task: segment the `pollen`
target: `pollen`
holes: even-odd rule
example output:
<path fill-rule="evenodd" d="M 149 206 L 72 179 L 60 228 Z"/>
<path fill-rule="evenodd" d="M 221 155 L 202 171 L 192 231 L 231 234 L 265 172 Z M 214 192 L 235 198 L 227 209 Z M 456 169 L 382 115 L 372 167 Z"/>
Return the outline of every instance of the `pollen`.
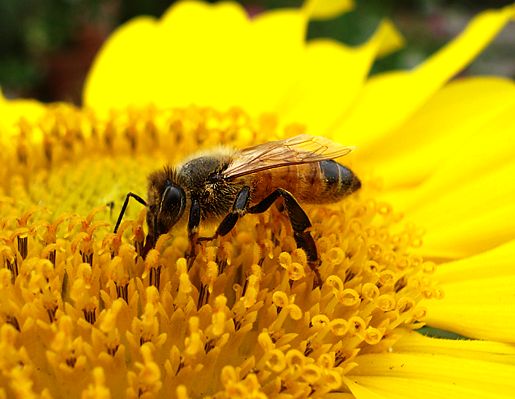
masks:
<path fill-rule="evenodd" d="M 426 310 L 418 304 L 423 299 L 443 296 L 430 277 L 436 267 L 411 251 L 422 244 L 421 232 L 404 222 L 389 204 L 377 202 L 364 176 L 362 190 L 335 204 L 305 206 L 319 253 L 321 284 L 317 284 L 304 251 L 296 247 L 291 226 L 278 206 L 260 215 L 245 215 L 229 235 L 202 244 L 194 261 L 185 258 L 189 246 L 186 229 L 179 227 L 161 237 L 144 259 L 141 255 L 146 232 L 145 209 L 132 202 L 117 234 L 112 231 L 127 192 L 146 194 L 146 176 L 152 171 L 201 150 L 225 143 L 242 148 L 300 131 L 299 125 L 281 127 L 274 116 L 253 119 L 237 108 L 223 113 L 209 108 L 157 109 L 153 107 L 114 112 L 104 119 L 87 111 L 59 104 L 50 107 L 40 120 L 20 122 L 9 135 L 15 138 L 6 145 L 0 191 L 0 291 L 0 397 L 96 398 L 123 397 L 166 398 L 170 397 L 257 398 L 322 396 L 331 392 L 350 392 L 343 381 L 366 353 L 388 352 L 400 335 L 423 326 Z M 201 226 L 201 235 L 211 236 L 216 226 Z"/>

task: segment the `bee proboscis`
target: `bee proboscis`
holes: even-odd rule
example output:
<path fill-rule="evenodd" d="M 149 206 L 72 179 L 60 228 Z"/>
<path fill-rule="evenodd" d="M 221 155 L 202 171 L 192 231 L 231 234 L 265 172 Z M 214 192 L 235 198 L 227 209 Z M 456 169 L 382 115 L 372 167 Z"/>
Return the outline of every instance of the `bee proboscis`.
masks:
<path fill-rule="evenodd" d="M 197 242 L 204 240 L 209 240 L 228 234 L 236 224 L 239 218 L 248 213 L 263 213 L 279 198 L 284 199 L 284 207 L 290 220 L 297 246 L 305 251 L 311 267 L 320 283 L 320 277 L 317 269 L 318 255 L 315 242 L 309 230 L 311 222 L 299 202 L 316 204 L 335 202 L 359 189 L 362 184 L 353 171 L 333 160 L 351 153 L 353 147 L 345 146 L 319 136 L 301 135 L 290 138 L 269 142 L 241 150 L 234 150 L 223 147 L 195 155 L 181 164 L 174 167 L 167 166 L 149 175 L 147 201 L 132 193 L 128 193 L 116 224 L 116 233 L 130 198 L 134 198 L 148 208 L 146 219 L 149 231 L 146 239 L 144 255 L 154 246 L 159 236 L 167 233 L 177 224 L 186 223 L 190 245 L 189 258 L 194 259 Z M 199 227 L 202 221 L 222 220 L 212 237 L 199 237 Z"/>

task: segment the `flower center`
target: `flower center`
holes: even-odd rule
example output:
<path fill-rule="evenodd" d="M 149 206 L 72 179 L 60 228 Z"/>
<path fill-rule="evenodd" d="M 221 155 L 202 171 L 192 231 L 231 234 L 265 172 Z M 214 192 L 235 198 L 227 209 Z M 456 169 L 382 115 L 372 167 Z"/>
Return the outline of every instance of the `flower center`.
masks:
<path fill-rule="evenodd" d="M 306 206 L 321 261 L 322 287 L 313 288 L 313 275 L 303 250 L 297 249 L 289 221 L 278 208 L 241 218 L 232 234 L 203 244 L 190 270 L 184 257 L 189 245 L 185 228 L 177 228 L 159 240 L 155 249 L 142 259 L 145 209 L 132 202 L 117 234 L 111 233 L 126 193 L 131 191 L 145 197 L 147 174 L 200 148 L 208 148 L 222 142 L 242 148 L 269 140 L 280 132 L 276 118 L 270 115 L 254 120 L 238 109 L 222 113 L 205 107 L 161 111 L 151 108 L 114 113 L 106 120 L 97 119 L 92 113 L 65 106 L 52 107 L 40 121 L 20 123 L 20 135 L 6 157 L 2 191 L 0 254 L 1 321 L 0 370 L 13 381 L 32 381 L 9 388 L 41 393 L 45 388 L 55 397 L 78 397 L 93 384 L 109 387 L 113 397 L 148 394 L 168 398 L 172 392 L 180 397 L 214 395 L 246 398 L 256 394 L 273 396 L 283 392 L 299 396 L 345 390 L 341 378 L 357 365 L 361 354 L 388 351 L 401 335 L 422 325 L 425 310 L 417 305 L 420 299 L 438 295 L 429 276 L 434 266 L 409 252 L 421 243 L 419 231 L 403 223 L 389 205 L 375 201 L 364 180 L 364 190 L 333 205 Z M 285 135 L 302 133 L 302 126 L 288 126 Z M 88 378 L 72 379 L 83 369 Z"/>

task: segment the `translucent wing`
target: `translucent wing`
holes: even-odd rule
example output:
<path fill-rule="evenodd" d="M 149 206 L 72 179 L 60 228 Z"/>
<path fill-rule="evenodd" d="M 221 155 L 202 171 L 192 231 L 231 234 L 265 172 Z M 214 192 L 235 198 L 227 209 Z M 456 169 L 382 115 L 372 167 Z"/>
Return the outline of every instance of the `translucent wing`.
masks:
<path fill-rule="evenodd" d="M 352 151 L 354 147 L 344 146 L 322 137 L 306 135 L 300 135 L 291 138 L 282 140 L 269 142 L 241 150 L 223 173 L 225 178 L 230 179 L 264 170 L 290 165 L 308 163 L 338 158 L 348 154 Z"/>

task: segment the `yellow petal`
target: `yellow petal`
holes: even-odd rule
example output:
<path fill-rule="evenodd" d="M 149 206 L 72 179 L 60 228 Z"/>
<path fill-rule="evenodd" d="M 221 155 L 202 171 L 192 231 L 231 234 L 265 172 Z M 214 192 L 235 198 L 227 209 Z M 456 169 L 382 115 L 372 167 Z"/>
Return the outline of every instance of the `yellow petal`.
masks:
<path fill-rule="evenodd" d="M 420 79 L 428 78 L 427 86 L 440 86 L 438 81 L 433 80 L 435 75 L 447 80 L 453 76 L 463 68 L 478 55 L 482 52 L 485 47 L 493 40 L 505 25 L 515 17 L 515 5 L 512 4 L 501 9 L 484 11 L 472 20 L 461 34 L 453 41 L 448 44 L 416 69 L 416 72 Z"/>
<path fill-rule="evenodd" d="M 434 202 L 409 215 L 408 219 L 427 229 L 427 233 L 424 237 L 424 248 L 419 253 L 428 256 L 446 258 L 457 258 L 482 252 L 502 244 L 512 239 L 515 228 L 515 221 L 512 216 L 515 212 L 515 188 L 512 182 L 515 171 L 515 162 L 461 187 L 439 198 L 434 198 Z"/>
<path fill-rule="evenodd" d="M 136 104 L 140 101 L 147 102 L 151 85 L 149 72 L 150 66 L 158 61 L 154 49 L 155 32 L 157 28 L 154 18 L 139 17 L 123 25 L 111 35 L 99 52 L 88 74 L 83 92 L 83 101 L 85 105 L 99 111 L 104 111 L 117 107 L 121 108 L 129 105 Z"/>
<path fill-rule="evenodd" d="M 310 17 L 310 19 L 327 19 L 335 17 L 354 8 L 354 1 L 350 0 L 307 0 L 304 6 Z"/>
<path fill-rule="evenodd" d="M 498 277 L 515 275 L 515 269 L 513 265 L 515 261 L 515 239 L 504 244 L 489 251 L 475 256 L 439 265 L 434 275 L 435 279 L 444 284 L 453 284 L 471 280 L 479 280 L 491 277 L 494 275 Z"/>
<path fill-rule="evenodd" d="M 515 170 L 515 121 L 513 117 L 515 110 L 515 85 L 511 82 L 486 78 L 475 78 L 451 84 L 437 95 L 393 139 L 391 144 L 382 141 L 384 147 L 389 146 L 392 152 L 389 160 L 387 151 L 375 146 L 380 160 L 372 167 L 383 175 L 387 191 L 379 197 L 393 204 L 396 208 L 406 213 L 406 218 L 427 230 L 420 253 L 426 256 L 450 259 L 474 254 L 502 244 L 511 238 L 515 221 L 510 217 L 515 201 L 515 186 L 511 183 Z M 373 164 L 373 157 L 369 152 L 361 162 Z M 409 132 L 417 132 L 420 139 L 412 137 Z M 418 139 L 422 142 L 418 148 L 416 144 Z M 404 143 L 400 147 L 394 143 Z"/>
<path fill-rule="evenodd" d="M 451 331 L 474 338 L 494 340 L 515 343 L 515 298 L 514 294 L 515 280 L 515 272 L 513 265 L 515 258 L 515 240 L 502 246 L 477 256 L 441 265 L 437 270 L 435 277 L 441 284 L 445 297 L 441 300 L 425 300 L 424 305 L 428 310 L 428 316 L 426 320 L 429 325 Z"/>
<path fill-rule="evenodd" d="M 356 399 L 386 399 L 390 397 L 384 395 L 384 394 L 380 393 L 368 388 L 361 384 L 356 380 L 352 378 L 347 377 L 343 377 L 344 382 L 351 391 Z"/>
<path fill-rule="evenodd" d="M 473 338 L 490 339 L 502 342 L 515 343 L 515 309 L 515 302 L 513 298 L 513 288 L 515 284 L 515 276 L 507 277 L 494 277 L 464 282 L 458 284 L 446 285 L 442 287 L 445 293 L 445 299 L 441 301 L 435 301 L 425 305 L 430 309 L 426 321 L 429 325 L 446 330 L 452 331 Z"/>
<path fill-rule="evenodd" d="M 390 21 L 386 20 L 380 25 L 380 30 L 382 37 L 381 44 L 378 49 L 377 56 L 379 57 L 387 55 L 396 51 L 402 48 L 405 44 L 405 40 L 402 35 Z"/>
<path fill-rule="evenodd" d="M 252 21 L 251 34 L 252 42 L 244 44 L 252 55 L 244 60 L 240 66 L 245 76 L 241 86 L 238 90 L 242 92 L 244 97 L 241 103 L 235 103 L 254 115 L 260 112 L 276 112 L 281 109 L 289 94 L 300 78 L 302 70 L 300 66 L 304 62 L 305 40 L 307 17 L 301 10 L 291 9 L 263 13 Z M 235 84 L 228 78 L 227 87 L 231 88 Z"/>
<path fill-rule="evenodd" d="M 99 53 L 87 80 L 84 93 L 84 103 L 99 110 L 132 105 L 140 105 L 154 103 L 160 106 L 182 106 L 194 103 L 201 104 L 212 101 L 213 106 L 225 91 L 223 85 L 230 75 L 237 81 L 237 76 L 231 75 L 235 66 L 231 61 L 247 37 L 248 20 L 243 9 L 234 3 L 225 3 L 213 6 L 199 2 L 182 2 L 171 7 L 159 21 L 149 18 L 137 18 L 120 27 L 109 39 Z"/>
<path fill-rule="evenodd" d="M 427 257 L 447 259 L 454 259 L 479 253 L 495 247 L 512 239 L 515 228 L 515 221 L 512 216 L 515 212 L 515 189 L 511 182 L 515 172 L 515 162 L 501 169 L 469 183 L 449 193 L 433 198 L 434 203 L 428 203 L 417 212 L 408 214 L 407 219 L 428 230 L 423 239 L 425 245 L 417 251 L 422 255 Z"/>
<path fill-rule="evenodd" d="M 456 340 L 431 338 L 415 332 L 411 332 L 405 336 L 394 345 L 395 352 L 406 353 L 426 353 L 474 359 L 491 362 L 500 363 L 505 363 L 511 365 L 515 365 L 515 346 L 508 344 L 490 341 L 468 340 Z"/>
<path fill-rule="evenodd" d="M 410 347 L 409 343 L 402 344 L 402 340 L 393 349 L 393 353 L 371 354 L 360 356 L 356 359 L 359 365 L 346 380 L 351 391 L 358 398 L 375 398 L 369 392 L 383 397 L 398 399 L 419 396 L 426 398 L 511 398 L 515 389 L 515 357 L 512 346 L 498 346 L 501 344 L 485 342 L 471 347 L 467 341 L 453 341 L 424 338 L 417 341 L 417 347 Z M 427 346 L 423 344 L 425 340 L 429 340 Z"/>
<path fill-rule="evenodd" d="M 152 96 L 147 101 L 153 101 L 160 106 L 184 106 L 192 104 L 201 105 L 209 104 L 223 109 L 233 105 L 239 98 L 234 98 L 227 104 L 235 87 L 240 86 L 245 75 L 241 68 L 241 61 L 247 59 L 249 54 L 245 47 L 249 40 L 249 21 L 243 8 L 235 3 L 221 3 L 213 6 L 199 2 L 181 2 L 167 10 L 160 21 L 159 37 L 156 37 L 157 49 L 159 56 L 158 64 L 152 65 L 151 73 L 155 78 Z"/>
<path fill-rule="evenodd" d="M 415 192 L 411 189 L 437 174 L 438 179 L 431 183 L 442 182 L 452 176 L 461 181 L 463 176 L 456 177 L 458 171 L 463 174 L 474 171 L 474 175 L 493 169 L 505 158 L 495 161 L 490 154 L 496 152 L 498 157 L 510 147 L 503 144 L 505 140 L 513 140 L 513 115 L 515 104 L 515 84 L 510 80 L 488 77 L 473 77 L 453 81 L 440 90 L 401 127 L 366 147 L 360 147 L 355 156 L 372 171 L 384 177 L 384 186 L 387 190 L 406 188 L 410 189 L 400 198 L 414 207 L 419 205 L 413 197 L 420 197 L 419 191 Z M 488 161 L 483 161 L 486 154 Z"/>
<path fill-rule="evenodd" d="M 158 21 L 148 18 L 135 19 L 120 28 L 112 35 L 98 55 L 88 77 L 84 92 L 84 104 L 98 110 L 106 110 L 115 107 L 153 103 L 160 107 L 194 105 L 207 105 L 223 110 L 235 105 L 253 113 L 276 110 L 299 75 L 299 66 L 303 52 L 307 16 L 300 10 L 283 10 L 268 12 L 250 21 L 242 7 L 234 3 L 223 3 L 212 5 L 196 2 L 181 2 L 174 6 Z"/>
<path fill-rule="evenodd" d="M 347 141 L 363 147 L 371 143 L 401 125 L 449 79 L 471 62 L 476 56 L 498 33 L 515 14 L 515 6 L 509 6 L 499 10 L 484 12 L 477 16 L 456 39 L 438 52 L 424 63 L 410 72 L 397 72 L 378 75 L 369 80 L 360 97 L 354 106 L 349 116 L 338 130 L 338 134 Z"/>
<path fill-rule="evenodd" d="M 34 100 L 24 100 L 20 99 L 14 100 L 9 100 L 4 98 L 0 89 L 0 130 L 2 139 L 9 139 L 13 136 L 19 133 L 18 125 L 19 126 L 20 119 L 24 119 L 28 122 L 35 122 L 39 120 L 46 111 L 45 106 L 39 102 Z"/>
<path fill-rule="evenodd" d="M 325 393 L 324 398 L 331 399 L 356 399 L 356 396 L 350 393 L 336 392 L 330 392 L 326 394 Z"/>
<path fill-rule="evenodd" d="M 387 51 L 392 49 L 399 44 L 399 35 L 390 21 L 384 21 L 369 41 L 358 47 L 352 48 L 331 40 L 316 40 L 308 43 L 305 53 L 305 61 L 297 67 L 303 72 L 299 80 L 288 94 L 286 103 L 281 109 L 281 114 L 286 121 L 301 122 L 306 124 L 310 132 L 317 134 L 331 136 L 334 128 L 344 116 L 349 106 L 355 99 L 362 87 L 372 64 L 379 52 Z"/>

